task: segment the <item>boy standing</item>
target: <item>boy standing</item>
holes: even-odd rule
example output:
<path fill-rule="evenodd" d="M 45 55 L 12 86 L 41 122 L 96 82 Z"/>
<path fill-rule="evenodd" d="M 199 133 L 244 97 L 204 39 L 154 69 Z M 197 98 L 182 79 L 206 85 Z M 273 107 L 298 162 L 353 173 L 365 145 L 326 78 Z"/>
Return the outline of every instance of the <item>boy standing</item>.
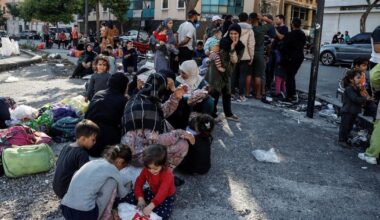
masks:
<path fill-rule="evenodd" d="M 56 169 L 53 182 L 53 189 L 56 195 L 61 199 L 63 198 L 67 191 L 72 178 L 75 172 L 80 169 L 83 165 L 89 161 L 89 156 L 87 150 L 92 148 L 96 141 L 96 137 L 99 132 L 99 127 L 95 123 L 90 120 L 84 119 L 76 125 L 75 132 L 76 138 L 76 142 L 64 146 L 60 154 L 56 163 Z"/>

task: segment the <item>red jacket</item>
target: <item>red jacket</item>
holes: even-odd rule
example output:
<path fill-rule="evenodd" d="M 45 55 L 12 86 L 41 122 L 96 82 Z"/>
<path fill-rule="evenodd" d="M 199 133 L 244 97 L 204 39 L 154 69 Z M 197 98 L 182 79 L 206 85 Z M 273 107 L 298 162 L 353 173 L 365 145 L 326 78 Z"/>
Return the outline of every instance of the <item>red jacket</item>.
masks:
<path fill-rule="evenodd" d="M 157 41 L 162 41 L 166 43 L 167 43 L 168 40 L 167 35 L 161 35 L 157 32 L 153 32 L 153 34 Z"/>
<path fill-rule="evenodd" d="M 174 183 L 174 177 L 171 171 L 167 169 L 162 170 L 159 174 L 155 175 L 151 174 L 145 167 L 141 172 L 139 176 L 136 180 L 134 191 L 136 199 L 140 197 L 144 197 L 143 188 L 145 182 L 148 182 L 150 189 L 154 194 L 155 196 L 151 202 L 157 207 L 159 205 L 167 198 L 174 195 L 176 191 Z"/>

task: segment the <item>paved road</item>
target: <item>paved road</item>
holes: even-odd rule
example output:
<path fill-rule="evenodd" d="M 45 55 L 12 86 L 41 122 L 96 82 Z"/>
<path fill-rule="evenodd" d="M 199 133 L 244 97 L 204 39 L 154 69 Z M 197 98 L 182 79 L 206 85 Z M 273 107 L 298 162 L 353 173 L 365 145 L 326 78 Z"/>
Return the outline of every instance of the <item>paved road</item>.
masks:
<path fill-rule="evenodd" d="M 338 84 L 339 80 L 342 79 L 344 73 L 347 66 L 328 66 L 320 65 L 319 70 L 317 86 L 317 94 L 321 96 L 329 97 L 334 99 L 336 95 L 336 91 Z M 310 75 L 311 65 L 311 61 L 307 60 L 303 62 L 303 63 L 296 77 L 297 83 L 297 88 L 304 91 L 308 91 L 309 87 Z"/>

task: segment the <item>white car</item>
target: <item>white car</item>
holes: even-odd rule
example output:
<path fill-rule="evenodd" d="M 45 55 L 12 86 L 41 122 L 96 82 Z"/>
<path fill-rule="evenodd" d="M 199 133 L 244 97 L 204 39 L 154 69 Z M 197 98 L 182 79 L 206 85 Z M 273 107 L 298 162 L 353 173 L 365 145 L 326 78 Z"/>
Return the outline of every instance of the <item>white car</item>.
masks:
<path fill-rule="evenodd" d="M 125 35 L 119 36 L 119 39 L 123 41 L 123 42 L 128 41 L 136 41 L 137 39 L 138 30 L 129 30 Z M 139 36 L 139 41 L 146 42 L 149 40 L 149 36 L 147 32 L 145 31 L 140 31 Z"/>

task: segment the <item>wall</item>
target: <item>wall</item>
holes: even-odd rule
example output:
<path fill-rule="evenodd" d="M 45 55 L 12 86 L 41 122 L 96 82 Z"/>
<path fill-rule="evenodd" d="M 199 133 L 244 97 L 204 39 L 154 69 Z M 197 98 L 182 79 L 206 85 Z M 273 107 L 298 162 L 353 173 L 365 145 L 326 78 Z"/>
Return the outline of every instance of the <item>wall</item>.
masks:
<path fill-rule="evenodd" d="M 342 33 L 347 30 L 350 36 L 354 36 L 360 32 L 360 20 L 362 13 L 358 12 L 354 13 L 352 12 L 350 13 L 325 13 L 322 34 L 322 42 L 331 42 L 332 38 L 335 33 L 339 31 Z M 379 25 L 380 11 L 375 11 L 371 12 L 367 19 L 366 26 L 366 31 L 371 32 Z"/>
<path fill-rule="evenodd" d="M 154 16 L 154 20 L 163 20 L 168 17 L 170 17 L 175 20 L 185 20 L 186 18 L 186 9 L 177 9 L 178 2 L 177 4 L 177 1 L 179 0 L 168 0 L 168 9 L 166 9 L 162 10 L 162 0 L 156 0 L 155 3 L 155 9 Z M 195 9 L 197 11 L 200 13 L 201 13 L 201 0 L 199 0 Z"/>

